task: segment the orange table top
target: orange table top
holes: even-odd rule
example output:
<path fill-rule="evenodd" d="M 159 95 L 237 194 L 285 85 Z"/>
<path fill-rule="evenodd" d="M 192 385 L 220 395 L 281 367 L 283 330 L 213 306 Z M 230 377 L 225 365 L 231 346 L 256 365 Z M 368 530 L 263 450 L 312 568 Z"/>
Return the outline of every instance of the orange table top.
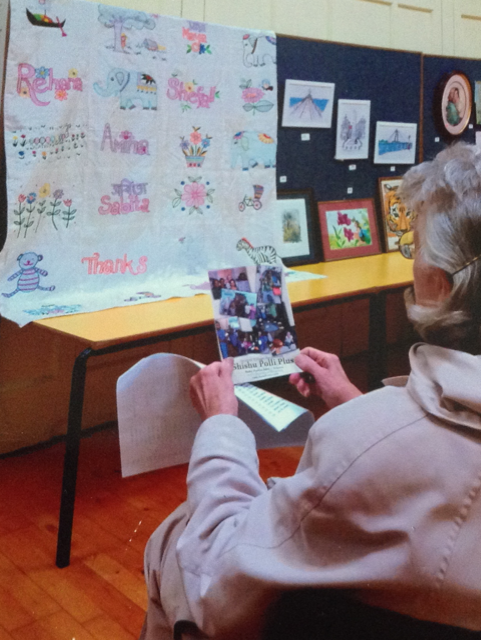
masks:
<path fill-rule="evenodd" d="M 187 298 L 178 298 L 127 307 L 119 307 L 96 312 L 46 319 L 35 321 L 35 325 L 75 338 L 94 348 L 100 348 L 114 344 L 156 335 L 167 334 L 213 323 L 213 314 L 210 296 L 205 294 Z M 289 283 L 289 294 L 293 307 L 373 292 L 378 290 L 404 287 L 412 283 L 412 262 L 403 258 L 398 252 L 296 267 L 296 270 L 326 275 L 327 278 Z"/>

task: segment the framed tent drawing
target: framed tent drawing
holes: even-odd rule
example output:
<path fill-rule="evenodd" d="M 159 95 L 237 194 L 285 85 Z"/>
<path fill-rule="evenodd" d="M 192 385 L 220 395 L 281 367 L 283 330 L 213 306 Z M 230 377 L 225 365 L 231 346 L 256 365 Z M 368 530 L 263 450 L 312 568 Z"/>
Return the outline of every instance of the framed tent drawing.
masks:
<path fill-rule="evenodd" d="M 362 159 L 368 159 L 369 153 L 370 107 L 372 103 L 368 100 L 338 100 L 337 128 L 336 137 L 336 150 L 335 159 L 339 160 Z"/>
<path fill-rule="evenodd" d="M 332 123 L 332 118 L 335 84 L 287 79 L 285 83 L 285 89 L 282 120 L 282 127 L 326 128 L 330 128 Z"/>

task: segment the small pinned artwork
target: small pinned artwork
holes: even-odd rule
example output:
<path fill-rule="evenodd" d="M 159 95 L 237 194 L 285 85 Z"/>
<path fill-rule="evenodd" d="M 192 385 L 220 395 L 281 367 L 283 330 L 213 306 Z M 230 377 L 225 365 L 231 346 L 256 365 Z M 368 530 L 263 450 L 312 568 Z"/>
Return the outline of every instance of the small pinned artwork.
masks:
<path fill-rule="evenodd" d="M 330 128 L 332 119 L 335 84 L 307 81 L 292 80 L 288 79 L 285 83 L 285 90 L 282 121 L 282 127 L 326 128 Z"/>
<path fill-rule="evenodd" d="M 457 71 L 444 76 L 436 88 L 434 100 L 434 112 L 436 124 L 441 133 L 450 138 L 458 136 L 465 130 L 469 123 L 471 117 L 472 105 L 472 90 L 469 78 L 463 73 Z"/>
<path fill-rule="evenodd" d="M 308 189 L 299 191 L 277 191 L 276 222 L 276 246 L 279 254 L 286 266 L 292 266 L 317 262 L 319 258 L 318 230 L 317 217 L 315 213 L 313 191 Z"/>
<path fill-rule="evenodd" d="M 402 183 L 402 177 L 389 177 L 385 178 L 379 178 L 379 191 L 382 215 L 384 237 L 385 239 L 385 247 L 387 252 L 398 251 L 399 247 L 400 238 L 412 228 L 413 212 L 406 207 L 399 195 L 399 191 Z"/>

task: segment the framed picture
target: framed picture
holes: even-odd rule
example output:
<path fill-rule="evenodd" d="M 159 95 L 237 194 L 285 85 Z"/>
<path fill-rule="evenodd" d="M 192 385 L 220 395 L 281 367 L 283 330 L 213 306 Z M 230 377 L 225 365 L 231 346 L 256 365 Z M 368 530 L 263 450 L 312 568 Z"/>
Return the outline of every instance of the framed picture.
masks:
<path fill-rule="evenodd" d="M 348 100 L 340 99 L 338 103 L 337 128 L 336 139 L 336 150 L 335 159 L 339 160 L 362 159 L 367 159 L 369 154 L 369 144 L 370 110 L 371 102 L 367 100 Z"/>
<path fill-rule="evenodd" d="M 324 258 L 326 261 L 377 254 L 381 252 L 380 248 L 375 216 L 373 198 L 366 199 L 318 202 L 318 209 Z"/>
<path fill-rule="evenodd" d="M 319 245 L 318 240 L 319 236 L 317 220 L 314 205 L 314 199 L 312 189 L 296 191 L 277 191 L 277 238 L 276 249 L 285 264 L 289 266 L 317 262 L 320 258 L 318 249 Z"/>
<path fill-rule="evenodd" d="M 470 120 L 472 108 L 472 90 L 470 82 L 467 76 L 463 72 L 456 71 L 443 76 L 435 91 L 433 110 L 436 124 L 441 133 L 450 137 L 455 137 L 460 135 L 466 128 Z"/>
<path fill-rule="evenodd" d="M 374 162 L 376 164 L 415 164 L 417 123 L 402 123 L 384 122 L 378 121 L 376 124 L 376 132 Z"/>
<path fill-rule="evenodd" d="M 402 177 L 387 177 L 385 178 L 379 178 L 379 189 L 382 218 L 382 223 L 385 242 L 385 247 L 387 252 L 397 251 L 399 247 L 399 239 L 405 231 L 410 231 L 412 222 L 412 213 L 404 204 L 398 194 L 402 181 Z"/>
<path fill-rule="evenodd" d="M 335 84 L 287 79 L 285 82 L 285 90 L 283 107 L 282 126 L 287 127 L 322 128 L 331 128 L 332 118 Z"/>
<path fill-rule="evenodd" d="M 481 124 L 481 81 L 475 81 L 475 97 L 476 119 L 476 124 L 479 125 Z"/>

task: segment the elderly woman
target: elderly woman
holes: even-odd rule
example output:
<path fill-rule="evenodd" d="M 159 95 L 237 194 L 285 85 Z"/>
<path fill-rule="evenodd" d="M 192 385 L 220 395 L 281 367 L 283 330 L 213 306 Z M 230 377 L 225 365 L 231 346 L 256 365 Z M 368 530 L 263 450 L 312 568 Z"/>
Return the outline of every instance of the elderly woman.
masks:
<path fill-rule="evenodd" d="M 284 591 L 307 587 L 344 589 L 364 603 L 420 619 L 481 631 L 481 356 L 481 149 L 459 144 L 407 172 L 403 184 L 403 200 L 416 212 L 415 233 L 414 288 L 407 296 L 408 314 L 425 342 L 414 345 L 410 351 L 411 373 L 407 378 L 388 380 L 384 388 L 364 395 L 349 381 L 336 356 L 310 348 L 304 349 L 295 361 L 312 379 L 294 373 L 290 380 L 304 396 L 319 394 L 331 410 L 314 424 L 295 475 L 278 480 L 268 489 L 259 476 L 254 436 L 239 418 L 231 378 L 232 362 L 213 363 L 191 380 L 191 399 L 204 420 L 197 434 L 189 465 L 187 499 L 153 535 L 146 551 L 146 576 L 149 593 L 149 605 L 142 637 L 149 640 L 170 638 L 176 620 L 191 620 L 208 638 L 260 639 L 267 609 Z"/>

